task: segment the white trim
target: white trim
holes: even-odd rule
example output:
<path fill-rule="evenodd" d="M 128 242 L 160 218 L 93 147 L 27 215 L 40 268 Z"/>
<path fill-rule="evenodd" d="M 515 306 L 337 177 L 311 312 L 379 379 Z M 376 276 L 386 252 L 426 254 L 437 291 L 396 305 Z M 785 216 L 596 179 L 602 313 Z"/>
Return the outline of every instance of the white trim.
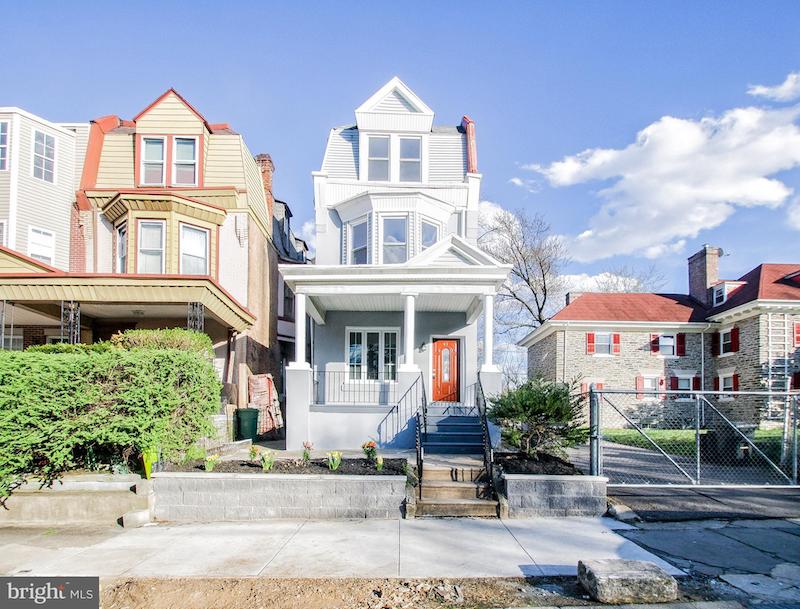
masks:
<path fill-rule="evenodd" d="M 166 165 L 168 156 L 167 151 L 168 141 L 166 136 L 150 135 L 142 135 L 140 139 L 142 149 L 140 154 L 139 181 L 139 186 L 165 186 L 166 182 Z M 161 181 L 153 183 L 145 181 L 145 166 L 146 162 L 153 163 L 157 161 L 146 161 L 145 155 L 146 151 L 146 140 L 159 140 L 163 143 L 161 166 L 162 164 Z"/>
<path fill-rule="evenodd" d="M 795 300 L 774 300 L 756 299 L 720 313 L 710 315 L 707 319 L 711 322 L 722 323 L 729 319 L 731 324 L 738 319 L 752 316 L 761 312 L 785 312 L 800 313 L 800 298 Z"/>
<path fill-rule="evenodd" d="M 205 233 L 206 237 L 205 268 L 205 272 L 199 275 L 206 276 L 210 275 L 210 260 L 211 238 L 211 234 L 209 229 L 200 226 L 185 222 L 179 222 L 179 245 L 178 249 L 179 261 L 179 273 L 184 275 L 183 260 L 183 232 L 184 228 L 187 228 L 203 232 Z"/>
<path fill-rule="evenodd" d="M 128 273 L 128 262 L 130 258 L 130 253 L 129 249 L 130 241 L 130 228 L 128 220 L 124 219 L 115 226 L 113 235 L 114 235 L 116 246 L 114 253 L 114 271 L 121 274 Z M 124 228 L 125 232 L 125 243 L 126 261 L 124 267 L 121 263 L 120 254 L 120 246 L 123 240 L 120 237 L 120 231 Z M 138 261 L 138 254 L 137 256 L 137 263 Z"/>
<path fill-rule="evenodd" d="M 418 219 L 417 228 L 417 252 L 420 253 L 436 245 L 439 241 L 443 239 L 443 224 L 425 215 L 418 213 L 417 215 Z M 436 228 L 437 232 L 437 237 L 433 244 L 423 248 L 423 224 L 427 224 Z"/>
<path fill-rule="evenodd" d="M 172 154 L 171 185 L 185 187 L 197 186 L 199 178 L 199 137 L 190 135 L 176 135 L 171 137 Z M 194 140 L 194 159 L 193 163 L 186 161 L 177 161 L 177 139 L 186 140 Z M 194 164 L 194 181 L 191 183 L 178 183 L 176 179 L 178 165 L 189 165 Z"/>
<path fill-rule="evenodd" d="M 366 177 L 364 181 L 379 184 L 384 184 L 392 182 L 393 173 L 392 169 L 392 138 L 390 133 L 369 133 L 365 134 L 366 144 L 366 148 L 364 157 L 366 162 L 365 170 L 362 175 Z M 370 160 L 381 161 L 386 161 L 387 167 L 387 175 L 386 180 L 373 179 L 370 175 L 369 170 L 369 164 Z M 387 157 L 370 157 L 370 140 L 373 139 L 383 139 L 387 140 Z"/>
<path fill-rule="evenodd" d="M 55 233 L 49 230 L 33 226 L 28 226 L 28 232 L 27 255 L 35 260 L 45 262 L 50 265 L 53 265 L 55 258 L 56 244 Z M 46 261 L 41 260 L 41 257 L 36 257 L 31 248 L 32 238 L 33 231 L 37 231 L 44 236 L 49 236 L 50 242 L 50 248 L 51 252 L 50 259 Z"/>
<path fill-rule="evenodd" d="M 142 232 L 141 227 L 143 223 L 157 224 L 161 224 L 162 228 L 161 239 L 161 268 L 160 273 L 164 275 L 166 266 L 166 233 L 167 231 L 166 220 L 141 218 L 137 220 L 136 274 L 142 274 L 141 267 L 141 254 L 142 248 L 141 244 L 142 236 Z"/>
<path fill-rule="evenodd" d="M 54 186 L 58 185 L 58 158 L 59 154 L 58 145 L 58 139 L 55 134 L 50 134 L 43 130 L 33 126 L 31 136 L 31 177 L 42 182 Z M 51 160 L 43 155 L 37 155 L 35 149 L 36 143 L 35 141 L 37 132 L 41 134 L 45 137 L 44 144 L 46 150 L 47 144 L 46 138 L 50 137 L 53 141 L 53 155 L 52 159 L 53 167 L 53 180 L 49 181 L 43 177 L 39 177 L 35 175 L 36 165 L 36 158 L 38 156 L 45 160 Z M 42 172 L 45 171 L 43 166 Z"/>
<path fill-rule="evenodd" d="M 20 146 L 16 142 L 11 148 L 9 163 L 11 172 L 9 176 L 9 201 L 8 234 L 7 243 L 9 248 L 16 249 L 19 178 L 20 156 Z M 21 132 L 20 121 L 20 114 L 12 114 L 10 137 L 18 138 Z"/>
<path fill-rule="evenodd" d="M 397 327 L 346 326 L 344 340 L 344 357 L 346 384 L 363 383 L 397 383 L 400 365 L 401 345 L 401 329 Z M 378 379 L 367 379 L 367 354 L 366 337 L 367 333 L 379 333 L 379 347 Z M 358 332 L 362 335 L 361 352 L 361 379 L 350 379 L 350 344 L 349 340 L 350 334 Z M 386 363 L 384 359 L 385 353 L 385 333 L 395 333 L 397 338 L 395 349 L 395 379 L 383 379 Z"/>
<path fill-rule="evenodd" d="M 369 222 L 370 218 L 368 214 L 346 223 L 346 229 L 347 233 L 345 258 L 347 265 L 360 266 L 370 265 L 370 256 L 371 252 L 370 241 L 370 229 Z M 353 245 L 354 241 L 353 237 L 354 229 L 362 224 L 365 224 L 367 230 L 366 235 L 366 264 L 355 264 L 353 261 Z"/>
<path fill-rule="evenodd" d="M 31 113 L 21 108 L 12 106 L 4 106 L 0 108 L 0 114 L 11 114 L 21 116 L 26 118 L 45 127 L 52 129 L 64 135 L 75 137 L 75 132 L 71 131 L 60 124 L 51 122 L 37 115 Z M 88 123 L 66 123 L 69 124 L 73 124 L 84 125 Z"/>

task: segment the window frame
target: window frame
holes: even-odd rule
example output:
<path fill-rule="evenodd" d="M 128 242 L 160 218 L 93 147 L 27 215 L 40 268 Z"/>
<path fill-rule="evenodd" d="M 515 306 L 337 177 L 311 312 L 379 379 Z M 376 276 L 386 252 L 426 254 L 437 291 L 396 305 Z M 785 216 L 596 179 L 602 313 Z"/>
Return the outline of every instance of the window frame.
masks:
<path fill-rule="evenodd" d="M 361 266 L 370 264 L 370 237 L 369 216 L 364 216 L 364 217 L 348 222 L 347 249 L 347 264 Z M 366 240 L 364 246 L 357 248 L 359 250 L 364 249 L 366 254 L 365 262 L 363 264 L 354 262 L 354 237 L 355 228 L 362 225 L 364 223 L 366 230 Z"/>
<path fill-rule="evenodd" d="M 5 136 L 5 144 L 0 143 L 0 171 L 8 171 L 9 169 L 10 132 L 10 121 L 6 120 L 0 120 L 0 137 Z M 5 133 L 3 133 L 3 126 L 4 128 Z"/>
<path fill-rule="evenodd" d="M 128 262 L 130 254 L 129 247 L 129 228 L 127 218 L 115 226 L 114 233 L 116 242 L 115 245 L 114 259 L 117 273 L 122 274 L 128 273 Z M 125 262 L 123 265 L 120 253 L 124 243 L 125 255 Z M 123 239 L 120 234 L 123 230 L 126 233 Z"/>
<path fill-rule="evenodd" d="M 159 224 L 162 226 L 161 241 L 161 270 L 158 274 L 165 274 L 166 268 L 166 240 L 167 224 L 166 220 L 157 218 L 138 218 L 136 228 L 137 228 L 136 251 L 136 274 L 152 274 L 150 273 L 143 273 L 141 269 L 142 237 L 142 224 Z"/>
<path fill-rule="evenodd" d="M 0 220 L 0 227 L 2 227 L 2 235 L 0 235 L 0 246 L 7 246 L 8 237 L 7 234 L 8 228 L 8 224 L 7 220 Z"/>
<path fill-rule="evenodd" d="M 719 356 L 724 356 L 734 354 L 732 337 L 733 331 L 733 326 L 724 330 L 720 330 L 719 333 L 720 337 L 719 342 Z M 726 334 L 728 336 L 728 340 L 726 344 L 725 338 Z M 725 347 L 727 343 L 728 347 L 727 351 Z"/>
<path fill-rule="evenodd" d="M 198 186 L 199 180 L 199 136 L 179 135 L 171 137 L 172 151 L 171 185 L 175 186 L 188 187 Z M 193 161 L 181 161 L 177 159 L 177 144 L 178 140 L 192 140 L 194 143 L 194 157 Z M 194 165 L 194 181 L 190 183 L 177 182 L 177 169 L 178 165 Z"/>
<path fill-rule="evenodd" d="M 666 333 L 664 334 L 659 334 L 659 348 L 658 355 L 662 357 L 669 358 L 677 357 L 677 333 Z M 664 338 L 672 338 L 672 353 L 665 353 L 664 350 L 665 346 L 662 342 Z"/>
<path fill-rule="evenodd" d="M 719 392 L 734 391 L 734 382 L 735 372 L 729 371 L 725 371 L 720 373 L 719 374 Z M 730 394 L 720 393 L 718 399 L 721 401 L 731 401 L 736 397 Z M 730 387 L 726 387 L 725 381 L 729 379 L 730 381 Z"/>
<path fill-rule="evenodd" d="M 286 318 L 294 318 L 295 312 L 295 294 L 287 284 L 283 281 L 283 311 L 282 316 Z M 287 303 L 292 303 L 288 308 Z"/>
<path fill-rule="evenodd" d="M 677 381 L 678 387 L 675 391 L 685 391 L 689 392 L 693 391 L 693 384 L 696 374 L 689 375 L 683 374 L 675 374 L 675 377 L 679 380 Z M 678 394 L 675 395 L 675 401 L 686 402 L 692 401 L 692 397 L 690 393 L 684 395 Z M 681 381 L 688 381 L 688 387 L 684 388 L 680 388 Z"/>
<path fill-rule="evenodd" d="M 31 174 L 33 178 L 52 185 L 57 185 L 57 158 L 58 154 L 57 143 L 57 138 L 53 135 L 49 134 L 41 129 L 32 128 L 31 151 Z M 46 155 L 40 155 L 36 153 L 36 137 L 37 133 L 42 134 L 45 139 L 44 141 L 45 153 L 47 146 L 47 137 L 52 138 L 53 142 L 53 156 L 52 158 L 53 168 L 52 172 L 53 176 L 53 180 L 48 180 L 44 177 L 36 176 L 36 163 L 37 157 L 47 160 Z"/>
<path fill-rule="evenodd" d="M 657 402 L 661 400 L 659 386 L 662 376 L 659 374 L 639 374 L 643 380 L 642 383 L 642 398 L 637 401 Z M 654 387 L 650 388 L 647 385 L 648 381 L 652 381 Z"/>
<path fill-rule="evenodd" d="M 392 327 L 347 326 L 345 330 L 344 343 L 344 361 L 346 377 L 345 382 L 349 384 L 364 383 L 398 383 L 399 358 L 401 350 L 400 336 L 400 327 Z M 367 379 L 368 372 L 367 355 L 367 337 L 368 333 L 379 333 L 379 344 L 378 379 Z M 360 373 L 358 378 L 351 378 L 350 347 L 350 333 L 359 333 L 361 337 L 361 350 Z M 385 377 L 387 363 L 385 358 L 386 352 L 386 334 L 395 334 L 395 355 L 393 379 Z"/>
<path fill-rule="evenodd" d="M 398 136 L 398 172 L 397 181 L 401 183 L 417 184 L 422 183 L 423 179 L 422 169 L 423 167 L 423 141 L 421 136 Z M 402 155 L 402 144 L 404 140 L 416 140 L 419 144 L 419 156 L 416 158 L 404 158 Z M 402 179 L 402 169 L 404 161 L 406 163 L 415 163 L 418 165 L 419 175 L 419 180 L 406 180 Z"/>
<path fill-rule="evenodd" d="M 716 286 L 712 289 L 712 306 L 716 307 L 721 305 L 725 303 L 727 296 L 727 291 L 724 283 Z M 720 297 L 718 301 L 718 296 Z"/>
<path fill-rule="evenodd" d="M 139 162 L 139 185 L 144 186 L 166 186 L 167 148 L 168 144 L 166 136 L 152 135 L 143 135 L 140 139 L 141 147 L 141 152 Z M 162 147 L 163 155 L 161 161 L 161 180 L 158 182 L 149 182 L 145 181 L 146 172 L 145 171 L 145 166 L 148 162 L 154 165 L 155 161 L 146 161 L 146 144 L 147 140 L 158 140 L 162 142 Z"/>
<path fill-rule="evenodd" d="M 211 240 L 211 231 L 204 227 L 184 222 L 179 222 L 179 242 L 178 246 L 179 264 L 179 274 L 185 274 L 183 256 L 184 256 L 183 245 L 184 242 L 183 235 L 186 228 L 203 232 L 206 236 L 205 268 L 205 272 L 201 274 L 191 274 L 191 276 L 210 276 L 210 262 Z"/>
<path fill-rule="evenodd" d="M 613 336 L 614 332 L 608 331 L 594 331 L 594 352 L 591 354 L 594 356 L 609 357 L 613 357 Z M 601 343 L 598 341 L 598 337 L 602 335 L 608 336 L 608 352 L 602 352 L 598 351 L 598 347 Z"/>
<path fill-rule="evenodd" d="M 30 225 L 28 229 L 27 256 L 36 260 L 52 266 L 55 262 L 56 246 L 56 237 L 54 232 L 50 230 Z M 37 255 L 33 253 L 31 248 L 32 242 L 32 235 L 34 231 L 38 231 L 43 234 L 49 235 L 50 241 L 51 254 L 48 261 L 42 260 L 42 257 L 37 257 Z"/>
<path fill-rule="evenodd" d="M 4 334 L 0 343 L 0 351 L 24 351 L 24 338 L 23 334 Z M 19 346 L 19 350 L 14 348 L 14 343 L 17 342 Z M 6 342 L 8 342 L 9 347 L 6 349 Z"/>
<path fill-rule="evenodd" d="M 436 243 L 442 239 L 442 228 L 441 223 L 435 221 L 426 217 L 421 217 L 419 227 L 419 251 L 422 252 L 436 244 Z M 425 246 L 423 242 L 423 225 L 426 224 L 433 227 L 436 229 L 436 239 L 431 245 Z"/>
<path fill-rule="evenodd" d="M 381 214 L 379 217 L 380 264 L 395 265 L 405 264 L 411 257 L 409 237 L 410 223 L 410 214 L 405 213 L 401 214 Z M 385 227 L 384 222 L 387 220 L 405 220 L 405 241 L 402 245 L 405 249 L 405 260 L 398 262 L 385 262 L 385 254 L 384 250 L 386 246 L 385 241 Z M 390 247 L 399 247 L 401 244 L 391 244 Z"/>
<path fill-rule="evenodd" d="M 369 134 L 367 137 L 367 153 L 366 157 L 367 165 L 367 181 L 384 183 L 392 181 L 392 165 L 391 160 L 392 156 L 391 152 L 392 144 L 392 137 L 388 134 Z M 375 157 L 371 156 L 370 148 L 371 140 L 374 139 L 384 139 L 387 143 L 387 157 Z M 387 169 L 386 175 L 386 179 L 377 179 L 372 177 L 370 170 L 370 164 L 372 160 L 377 161 L 385 161 Z"/>

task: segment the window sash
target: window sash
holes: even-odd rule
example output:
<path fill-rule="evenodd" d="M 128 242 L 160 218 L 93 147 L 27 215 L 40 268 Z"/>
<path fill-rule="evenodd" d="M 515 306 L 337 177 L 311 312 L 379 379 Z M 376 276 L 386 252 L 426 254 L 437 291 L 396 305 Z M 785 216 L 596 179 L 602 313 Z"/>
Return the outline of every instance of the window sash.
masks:
<path fill-rule="evenodd" d="M 439 240 L 439 226 L 437 225 L 423 220 L 421 223 L 420 248 L 424 250 L 433 245 Z M 426 233 L 426 228 L 427 230 L 427 236 Z"/>
<path fill-rule="evenodd" d="M 732 333 L 732 329 L 721 333 L 720 342 L 720 353 L 728 353 L 733 352 Z"/>
<path fill-rule="evenodd" d="M 347 329 L 347 339 L 346 358 L 348 370 L 348 380 L 353 381 L 397 381 L 397 358 L 399 331 L 395 329 L 390 330 L 375 328 Z"/>
<path fill-rule="evenodd" d="M 127 223 L 124 222 L 116 228 L 117 252 L 117 273 L 127 273 L 128 245 Z"/>
<path fill-rule="evenodd" d="M 373 181 L 389 181 L 390 149 L 390 140 L 389 136 L 368 136 L 368 180 Z M 385 143 L 385 153 L 381 150 L 376 150 L 378 143 Z"/>
<path fill-rule="evenodd" d="M 165 179 L 164 170 L 165 166 L 166 146 L 165 138 L 158 138 L 142 137 L 142 171 L 140 180 L 142 184 L 151 185 L 160 185 L 164 183 Z M 152 156 L 148 153 L 160 149 L 160 157 L 156 156 Z M 157 144 L 160 146 L 151 146 L 151 144 Z"/>
<path fill-rule="evenodd" d="M 8 121 L 0 121 L 0 172 L 8 169 Z"/>
<path fill-rule="evenodd" d="M 664 355 L 672 356 L 676 354 L 676 339 L 675 335 L 659 335 L 659 354 Z"/>
<path fill-rule="evenodd" d="M 174 153 L 175 157 L 173 163 L 173 183 L 183 185 L 196 185 L 197 181 L 197 138 L 192 138 L 181 137 L 174 139 Z M 191 158 L 180 158 L 180 152 L 188 149 L 184 146 L 189 142 L 191 145 Z M 188 172 L 191 172 L 191 179 L 185 179 Z"/>
<path fill-rule="evenodd" d="M 55 137 L 37 130 L 34 133 L 33 176 L 47 182 L 54 183 L 55 179 Z"/>
<path fill-rule="evenodd" d="M 28 255 L 32 258 L 48 264 L 53 264 L 55 245 L 55 236 L 52 232 L 30 226 L 28 234 Z"/>
<path fill-rule="evenodd" d="M 181 273 L 192 275 L 209 275 L 208 257 L 209 245 L 209 231 L 205 229 L 185 224 L 181 224 L 180 246 L 181 264 Z"/>
<path fill-rule="evenodd" d="M 138 255 L 137 272 L 145 274 L 163 274 L 165 267 L 165 240 L 166 226 L 164 221 L 151 221 L 143 220 L 139 222 L 139 232 Z M 145 233 L 149 230 L 155 234 L 155 228 L 159 229 L 160 244 L 144 244 Z"/>
<path fill-rule="evenodd" d="M 283 298 L 283 317 L 294 317 L 294 294 L 290 288 L 284 282 L 283 291 L 284 289 Z"/>
<path fill-rule="evenodd" d="M 725 299 L 725 289 L 723 285 L 714 289 L 714 307 L 724 303 Z"/>
<path fill-rule="evenodd" d="M 350 233 L 350 264 L 368 264 L 368 225 L 366 220 L 351 224 Z"/>
<path fill-rule="evenodd" d="M 407 261 L 408 257 L 408 253 L 407 249 L 408 243 L 408 217 L 388 217 L 382 219 L 383 233 L 383 264 L 401 264 Z M 402 222 L 402 241 L 399 240 L 399 236 L 391 235 L 392 242 L 387 240 L 387 233 L 392 231 L 387 231 L 387 227 L 395 223 L 397 223 L 398 228 Z"/>
<path fill-rule="evenodd" d="M 420 138 L 400 138 L 400 170 L 399 181 L 404 182 L 421 182 L 421 152 L 422 144 Z M 415 150 L 413 146 L 408 145 L 412 143 L 416 144 Z"/>
<path fill-rule="evenodd" d="M 7 334 L 3 338 L 2 344 L 0 347 L 4 350 L 18 351 L 22 351 L 24 347 L 24 340 L 22 335 L 16 334 L 13 335 Z"/>
<path fill-rule="evenodd" d="M 720 387 L 722 391 L 733 391 L 733 375 L 727 375 L 721 377 L 720 383 Z"/>
<path fill-rule="evenodd" d="M 605 332 L 595 332 L 595 354 L 612 354 L 612 338 L 611 333 Z"/>

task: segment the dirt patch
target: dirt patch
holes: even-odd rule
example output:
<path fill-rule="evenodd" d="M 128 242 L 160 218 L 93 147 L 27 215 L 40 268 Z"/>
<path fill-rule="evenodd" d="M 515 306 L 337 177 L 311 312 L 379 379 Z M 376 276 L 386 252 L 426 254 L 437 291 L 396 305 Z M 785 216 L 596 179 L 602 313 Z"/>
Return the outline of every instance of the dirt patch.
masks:
<path fill-rule="evenodd" d="M 384 465 L 382 470 L 378 471 L 374 463 L 367 459 L 344 459 L 338 469 L 334 471 L 329 469 L 325 460 L 321 459 L 313 459 L 307 465 L 300 460 L 276 460 L 273 467 L 269 473 L 281 474 L 334 475 L 405 475 L 407 459 L 384 459 Z M 213 473 L 262 473 L 261 465 L 254 461 L 232 460 L 230 461 L 219 461 L 214 468 Z M 205 472 L 203 461 L 192 461 L 182 464 L 169 464 L 164 471 L 173 472 Z"/>
<path fill-rule="evenodd" d="M 558 475 L 581 475 L 580 471 L 572 464 L 558 457 L 543 453 L 539 453 L 535 459 L 523 453 L 501 453 L 495 455 L 494 463 L 501 468 L 504 473 L 513 474 Z"/>

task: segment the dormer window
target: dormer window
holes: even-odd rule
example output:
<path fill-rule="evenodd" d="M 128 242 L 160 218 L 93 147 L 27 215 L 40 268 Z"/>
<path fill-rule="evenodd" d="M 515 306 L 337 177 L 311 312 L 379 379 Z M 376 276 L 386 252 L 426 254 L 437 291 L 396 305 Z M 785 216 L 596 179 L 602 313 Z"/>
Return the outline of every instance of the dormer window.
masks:
<path fill-rule="evenodd" d="M 142 168 L 142 184 L 147 185 L 164 185 L 165 146 L 165 142 L 164 138 L 153 138 L 147 137 L 143 139 Z"/>
<path fill-rule="evenodd" d="M 726 299 L 726 291 L 725 284 L 721 284 L 713 288 L 713 305 L 718 306 L 724 303 Z"/>
<path fill-rule="evenodd" d="M 366 219 L 351 225 L 351 232 L 350 263 L 356 265 L 368 264 L 368 224 Z"/>
<path fill-rule="evenodd" d="M 55 183 L 55 138 L 51 135 L 46 134 L 40 131 L 34 131 L 33 176 L 46 182 Z"/>
<path fill-rule="evenodd" d="M 370 136 L 368 146 L 368 180 L 373 181 L 389 181 L 389 144 L 390 140 L 388 136 Z"/>
<path fill-rule="evenodd" d="M 414 138 L 400 138 L 400 168 L 399 173 L 401 182 L 421 182 L 421 139 L 417 137 Z"/>
<path fill-rule="evenodd" d="M 195 186 L 197 183 L 197 139 L 192 137 L 177 137 L 174 141 L 173 184 L 177 185 L 182 185 Z"/>

